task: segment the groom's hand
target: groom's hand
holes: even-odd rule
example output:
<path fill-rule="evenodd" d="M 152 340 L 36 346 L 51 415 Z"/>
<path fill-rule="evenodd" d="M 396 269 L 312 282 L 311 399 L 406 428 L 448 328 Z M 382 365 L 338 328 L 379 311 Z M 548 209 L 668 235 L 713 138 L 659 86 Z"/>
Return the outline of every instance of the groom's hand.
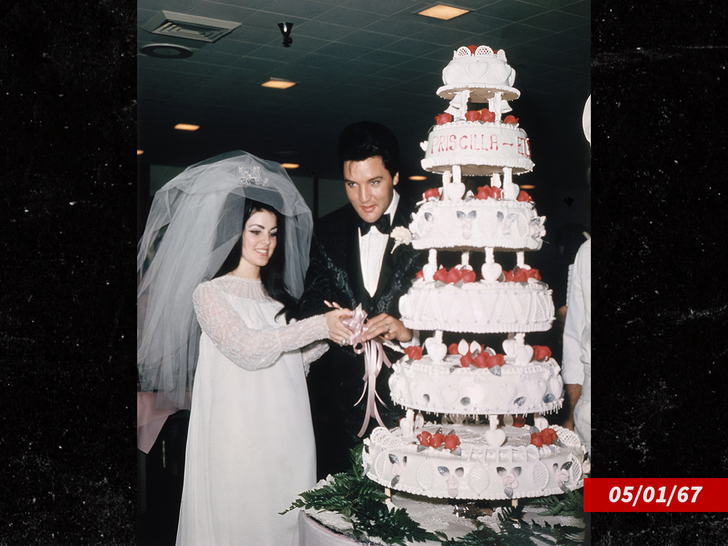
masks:
<path fill-rule="evenodd" d="M 412 338 L 412 333 L 399 319 L 383 313 L 372 318 L 366 322 L 367 330 L 362 336 L 362 341 L 366 342 L 378 336 L 388 340 L 396 340 L 402 342 L 409 342 Z"/>

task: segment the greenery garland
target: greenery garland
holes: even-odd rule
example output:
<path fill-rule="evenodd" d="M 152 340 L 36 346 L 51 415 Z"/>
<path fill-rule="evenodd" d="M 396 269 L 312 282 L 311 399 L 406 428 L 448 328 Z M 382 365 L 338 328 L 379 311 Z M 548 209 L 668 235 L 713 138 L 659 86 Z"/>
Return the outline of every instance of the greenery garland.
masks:
<path fill-rule="evenodd" d="M 405 540 L 420 542 L 431 540 L 437 541 L 438 537 L 422 528 L 418 523 L 411 519 L 405 509 L 389 509 L 385 503 L 387 496 L 384 491 L 384 487 L 368 479 L 363 472 L 362 455 L 360 446 L 351 450 L 352 468 L 347 472 L 334 475 L 332 482 L 320 488 L 307 491 L 300 494 L 298 499 L 284 513 L 297 508 L 324 510 L 341 513 L 352 525 L 354 537 L 359 538 L 365 535 L 371 537 L 379 537 L 389 544 L 405 545 Z"/>
<path fill-rule="evenodd" d="M 523 520 L 523 509 L 525 504 L 535 503 L 547 509 L 538 515 L 572 516 L 584 519 L 583 504 L 583 495 L 580 490 L 538 499 L 520 499 L 517 506 L 504 506 L 497 509 L 500 529 L 495 530 L 478 520 L 475 515 L 468 516 L 477 528 L 460 539 L 451 539 L 441 532 L 430 533 L 411 518 L 404 508 L 390 509 L 385 503 L 387 496 L 384 487 L 366 477 L 363 470 L 361 445 L 349 451 L 353 466 L 348 472 L 336 474 L 326 485 L 302 493 L 283 514 L 295 509 L 324 510 L 341 514 L 353 527 L 353 534 L 357 539 L 364 536 L 381 538 L 387 544 L 405 546 L 405 541 L 415 542 L 438 541 L 444 546 L 532 546 L 534 537 L 548 544 L 574 546 L 585 543 L 578 537 L 586 530 L 582 527 L 529 523 Z M 588 538 L 588 521 L 586 532 Z"/>

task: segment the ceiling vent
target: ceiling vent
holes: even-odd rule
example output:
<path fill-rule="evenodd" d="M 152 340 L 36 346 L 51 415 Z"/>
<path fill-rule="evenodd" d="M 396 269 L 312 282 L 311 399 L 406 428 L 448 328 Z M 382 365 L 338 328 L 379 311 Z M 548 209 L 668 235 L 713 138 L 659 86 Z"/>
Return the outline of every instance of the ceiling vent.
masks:
<path fill-rule="evenodd" d="M 141 28 L 149 32 L 169 38 L 173 38 L 197 41 L 198 42 L 213 43 L 229 33 L 240 25 L 239 23 L 177 13 L 163 10 Z"/>

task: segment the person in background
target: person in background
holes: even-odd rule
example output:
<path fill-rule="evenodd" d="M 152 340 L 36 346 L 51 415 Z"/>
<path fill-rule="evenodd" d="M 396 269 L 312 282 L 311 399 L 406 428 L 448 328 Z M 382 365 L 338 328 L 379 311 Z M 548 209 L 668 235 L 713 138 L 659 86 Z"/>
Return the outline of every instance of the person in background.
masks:
<path fill-rule="evenodd" d="M 577 252 L 580 247 L 589 236 L 587 230 L 583 225 L 576 223 L 570 223 L 558 228 L 555 237 L 556 252 L 553 266 L 556 271 L 556 275 L 553 282 L 549 283 L 553 291 L 554 302 L 556 313 L 557 324 L 560 330 L 559 334 L 562 335 L 567 309 L 567 290 L 569 275 Z"/>
<path fill-rule="evenodd" d="M 591 454 L 591 249 L 591 238 L 580 246 L 576 256 L 572 271 L 568 293 L 566 320 L 564 329 L 562 375 L 566 390 L 569 410 L 569 415 L 564 424 L 565 427 L 575 431 L 586 444 L 587 452 Z"/>
<path fill-rule="evenodd" d="M 331 305 L 352 310 L 360 303 L 368 315 L 367 330 L 361 340 L 366 341 L 379 336 L 387 341 L 410 342 L 414 334 L 401 322 L 398 306 L 399 299 L 409 288 L 426 257 L 412 249 L 411 245 L 395 245 L 389 233 L 398 226 L 407 227 L 415 204 L 403 201 L 395 188 L 399 182 L 399 145 L 396 137 L 389 129 L 378 123 L 363 121 L 346 127 L 339 136 L 339 163 L 349 203 L 317 221 L 312 242 L 310 266 L 306 278 L 304 292 L 299 302 L 299 318 L 322 313 Z M 365 417 L 365 402 L 355 405 L 363 390 L 364 359 L 347 346 L 347 338 L 342 337 L 309 379 L 319 459 L 319 477 L 350 469 L 349 450 L 363 441 L 358 435 Z M 377 379 L 377 392 L 387 407 L 379 410 L 386 426 L 394 426 L 401 415 L 394 411 L 389 396 L 388 380 L 391 370 L 384 365 Z M 398 357 L 392 352 L 388 356 L 392 362 Z M 370 429 L 377 423 L 370 421 Z"/>

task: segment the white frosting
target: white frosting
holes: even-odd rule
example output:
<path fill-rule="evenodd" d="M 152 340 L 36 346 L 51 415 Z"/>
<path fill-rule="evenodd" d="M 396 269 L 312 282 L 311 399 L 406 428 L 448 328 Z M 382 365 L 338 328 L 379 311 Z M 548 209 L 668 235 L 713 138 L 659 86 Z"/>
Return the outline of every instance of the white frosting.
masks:
<path fill-rule="evenodd" d="M 526 132 L 514 124 L 507 124 L 499 122 L 464 121 L 453 122 L 434 126 L 429 133 L 425 156 L 421 163 L 423 169 L 432 172 L 441 172 L 450 171 L 453 165 L 461 165 L 462 174 L 467 176 L 486 175 L 502 172 L 503 167 L 511 167 L 516 175 L 533 170 L 534 163 L 531 159 L 530 146 Z"/>
<path fill-rule="evenodd" d="M 445 248 L 486 248 L 517 250 L 539 250 L 542 245 L 545 217 L 539 217 L 532 202 L 521 202 L 513 200 L 498 200 L 492 199 L 483 199 L 436 201 L 429 201 L 421 205 L 414 214 L 409 227 L 412 234 L 412 244 L 414 249 Z"/>
<path fill-rule="evenodd" d="M 512 175 L 530 171 L 533 167 L 527 134 L 515 124 L 504 124 L 500 116 L 510 108 L 505 101 L 521 96 L 513 86 L 516 72 L 506 62 L 505 54 L 480 45 L 474 52 L 461 46 L 443 72 L 444 85 L 437 94 L 452 101 L 446 111 L 455 120 L 431 128 L 421 166 L 431 172 L 443 172 L 443 187 L 437 199 L 426 200 L 413 215 L 410 227 L 412 248 L 430 251 L 421 276 L 398 302 L 403 323 L 412 330 L 435 331 L 435 336 L 424 341 L 425 355 L 418 361 L 405 357 L 397 362 L 388 383 L 393 401 L 409 410 L 397 429 L 376 428 L 365 442 L 363 457 L 366 476 L 386 487 L 431 498 L 481 499 L 510 499 L 547 496 L 582 486 L 584 448 L 575 432 L 553 425 L 559 439 L 540 448 L 531 444 L 530 427 L 513 428 L 513 415 L 548 414 L 561 408 L 563 384 L 559 366 L 552 358 L 534 362 L 534 348 L 525 343 L 525 333 L 549 330 L 555 317 L 552 293 L 546 284 L 530 277 L 526 282 L 505 282 L 501 265 L 495 261 L 494 250 L 516 252 L 517 268 L 528 270 L 523 252 L 542 248 L 545 217 L 539 217 L 532 202 L 518 202 L 519 188 L 512 180 Z M 461 367 L 460 356 L 449 356 L 442 340 L 443 331 L 485 334 L 511 333 L 503 343 L 504 365 L 490 368 Z M 438 279 L 437 249 L 463 250 L 461 271 L 470 270 L 466 280 L 474 277 L 467 252 L 477 250 L 486 252 L 480 280 L 447 284 Z M 454 450 L 421 446 L 415 436 L 423 430 L 433 433 L 439 429 L 457 434 L 461 444 Z M 478 193 L 492 196 L 486 199 L 474 199 L 461 180 L 462 175 L 491 175 L 490 189 Z M 487 102 L 495 121 L 465 121 L 469 102 Z M 413 410 L 453 416 L 454 425 L 425 424 Z M 467 415 L 489 415 L 490 425 L 462 425 Z M 457 349 L 463 354 L 482 349 L 462 340 Z M 495 415 L 503 415 L 506 426 L 497 428 Z M 543 428 L 547 423 L 538 415 L 535 421 Z"/>
<path fill-rule="evenodd" d="M 507 64 L 505 53 L 502 49 L 495 54 L 488 46 L 479 46 L 473 55 L 467 47 L 461 47 L 454 53 L 453 58 L 443 70 L 442 78 L 445 85 L 436 91 L 441 97 L 451 99 L 458 90 L 471 89 L 471 100 L 482 103 L 492 97 L 495 91 L 502 91 L 504 100 L 510 100 L 520 97 L 520 92 L 512 87 L 515 81 L 516 71 Z"/>
<path fill-rule="evenodd" d="M 376 428 L 369 439 L 365 440 L 363 456 L 366 473 L 369 478 L 387 487 L 433 498 L 482 499 L 503 499 L 547 496 L 562 493 L 564 488 L 575 489 L 583 485 L 582 470 L 583 450 L 576 433 L 555 425 L 551 428 L 557 433 L 558 442 L 538 448 L 530 443 L 530 432 L 528 428 L 503 427 L 506 437 L 506 443 L 500 447 L 489 447 L 484 440 L 488 425 L 439 425 L 429 424 L 423 428 L 432 434 L 440 428 L 444 435 L 451 431 L 460 438 L 460 450 L 452 453 L 444 448 L 421 447 L 416 438 L 404 437 L 400 429 Z"/>
<path fill-rule="evenodd" d="M 423 330 L 440 330 L 453 332 L 488 333 L 535 332 L 549 330 L 554 319 L 554 306 L 550 289 L 543 283 L 537 281 L 525 283 L 515 282 L 481 282 L 450 284 L 446 285 L 439 281 L 428 282 L 417 279 L 405 295 L 400 298 L 399 307 L 403 323 L 410 329 Z"/>
<path fill-rule="evenodd" d="M 515 365 L 512 357 L 506 357 L 505 364 L 497 369 L 498 376 L 488 368 L 460 367 L 460 356 L 447 356 L 443 362 L 433 363 L 430 357 L 425 355 L 421 360 L 413 361 L 406 357 L 395 363 L 389 381 L 392 401 L 402 406 L 431 413 L 468 415 L 548 413 L 559 410 L 562 404 L 563 381 L 560 374 L 560 368 L 556 361 L 550 358 L 542 362 L 533 361 L 526 365 Z"/>

